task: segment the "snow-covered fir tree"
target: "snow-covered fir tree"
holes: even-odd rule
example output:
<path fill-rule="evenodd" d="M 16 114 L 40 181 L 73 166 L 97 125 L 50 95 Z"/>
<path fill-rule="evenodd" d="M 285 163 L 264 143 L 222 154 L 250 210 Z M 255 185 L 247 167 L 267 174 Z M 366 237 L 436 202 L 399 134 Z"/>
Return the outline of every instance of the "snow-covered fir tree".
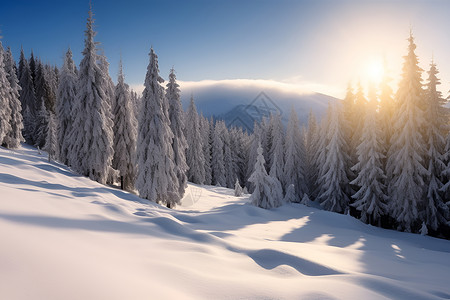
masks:
<path fill-rule="evenodd" d="M 305 171 L 303 161 L 305 154 L 302 134 L 299 127 L 299 121 L 294 108 L 292 108 L 290 114 L 289 122 L 287 127 L 285 141 L 284 145 L 285 149 L 284 166 L 283 170 L 282 183 L 286 191 L 291 184 L 294 184 L 294 189 L 296 193 L 296 199 L 290 199 L 290 202 L 300 202 L 301 199 L 306 191 L 306 185 L 304 173 Z"/>
<path fill-rule="evenodd" d="M 224 125 L 223 135 L 224 153 L 225 176 L 226 182 L 226 187 L 230 188 L 234 187 L 235 180 L 238 176 L 237 167 L 236 165 L 235 154 L 232 147 L 233 147 L 232 142 L 232 137 L 228 128 Z"/>
<path fill-rule="evenodd" d="M 131 92 L 133 105 L 134 109 L 134 112 L 135 116 L 139 116 L 140 109 L 141 103 L 141 97 L 136 93 L 138 92 L 133 91 Z"/>
<path fill-rule="evenodd" d="M 342 122 L 344 125 L 343 129 L 345 138 L 348 145 L 351 145 L 352 140 L 354 135 L 356 131 L 356 121 L 359 121 L 355 117 L 354 113 L 356 109 L 356 105 L 355 103 L 356 99 L 356 95 L 354 94 L 352 84 L 348 83 L 346 94 L 342 102 L 343 118 Z"/>
<path fill-rule="evenodd" d="M 55 159 L 56 158 L 57 150 L 57 135 L 55 115 L 51 112 L 48 113 L 47 131 L 45 144 L 43 150 L 47 151 L 48 155 L 48 160 L 51 161 Z"/>
<path fill-rule="evenodd" d="M 109 110 L 111 120 L 114 122 L 113 110 L 115 106 L 115 99 L 116 101 L 115 92 L 115 86 L 109 73 L 109 62 L 108 62 L 106 57 L 102 50 L 101 49 L 101 53 L 99 56 L 99 67 L 101 71 L 103 74 L 103 78 L 105 81 L 105 89 L 106 99 L 109 104 L 110 110 L 110 112 Z M 115 134 L 114 130 L 112 134 Z"/>
<path fill-rule="evenodd" d="M 272 147 L 273 137 L 272 133 L 273 123 L 273 115 L 269 116 L 271 117 L 264 117 L 262 118 L 261 127 L 261 144 L 265 161 L 265 165 L 267 172 L 270 172 L 271 162 L 271 154 L 270 152 Z"/>
<path fill-rule="evenodd" d="M 23 49 L 21 49 L 20 59 L 19 64 L 19 71 L 20 73 L 19 84 L 21 88 L 20 95 L 20 99 L 23 112 L 24 126 L 23 135 L 27 143 L 34 144 L 35 119 L 38 111 L 38 107 L 36 105 L 36 100 L 34 86 L 30 68 L 27 60 L 24 55 Z"/>
<path fill-rule="evenodd" d="M 20 82 L 20 79 L 24 71 L 25 64 L 24 66 L 24 64 L 26 61 L 28 65 L 28 63 L 25 57 L 23 49 L 23 46 L 21 46 L 20 55 L 17 70 L 17 76 Z"/>
<path fill-rule="evenodd" d="M 205 180 L 204 166 L 205 160 L 203 152 L 203 142 L 202 135 L 200 129 L 200 125 L 199 116 L 195 105 L 193 96 L 191 96 L 190 103 L 188 110 L 186 114 L 186 128 L 185 128 L 188 147 L 186 151 L 186 161 L 189 168 L 188 173 L 188 180 L 194 183 L 200 184 L 204 184 Z"/>
<path fill-rule="evenodd" d="M 350 82 L 347 84 L 346 94 L 342 102 L 344 115 L 344 119 L 346 119 L 348 123 L 352 123 L 351 122 L 353 118 L 352 114 L 354 110 L 355 100 L 355 95 L 353 92 L 353 88 Z M 351 138 L 352 134 L 350 134 Z"/>
<path fill-rule="evenodd" d="M 234 194 L 237 197 L 241 197 L 243 194 L 243 190 L 240 184 L 238 179 L 236 179 L 234 189 L 235 187 Z"/>
<path fill-rule="evenodd" d="M 347 211 L 349 203 L 349 196 L 351 193 L 348 176 L 349 164 L 350 162 L 348 153 L 346 151 L 346 142 L 343 130 L 341 108 L 336 104 L 330 109 L 329 120 L 325 123 L 329 126 L 326 127 L 325 136 L 321 137 L 325 141 L 322 146 L 318 160 L 323 162 L 320 168 L 318 183 L 319 181 L 320 191 L 318 195 L 318 199 L 322 206 L 327 210 L 342 213 Z"/>
<path fill-rule="evenodd" d="M 116 105 L 113 110 L 114 120 L 114 127 L 113 131 L 115 132 L 113 145 L 114 149 L 114 154 L 112 164 L 113 168 L 118 170 L 123 179 L 123 188 L 126 190 L 131 191 L 134 187 L 137 172 L 136 167 L 136 150 L 137 128 L 137 121 L 134 112 L 131 96 L 128 85 L 124 81 L 124 76 L 122 66 L 122 61 L 120 61 L 119 68 L 118 82 L 115 91 L 115 100 L 112 102 Z"/>
<path fill-rule="evenodd" d="M 35 129 L 34 133 L 35 139 L 35 146 L 40 148 L 42 149 L 45 145 L 46 138 L 47 134 L 48 124 L 49 118 L 48 120 L 49 113 L 46 108 L 43 100 L 40 105 L 40 108 L 36 116 L 35 121 Z"/>
<path fill-rule="evenodd" d="M 8 80 L 10 85 L 10 89 L 9 106 L 11 111 L 11 115 L 10 122 L 11 130 L 7 132 L 5 137 L 3 141 L 7 148 L 18 148 L 20 144 L 24 139 L 22 135 L 22 131 L 24 127 L 23 123 L 22 110 L 19 95 L 21 88 L 19 85 L 18 79 L 16 75 L 15 64 L 12 54 L 11 50 L 8 46 L 8 49 L 4 57 L 6 76 Z"/>
<path fill-rule="evenodd" d="M 186 150 L 188 145 L 184 134 L 185 128 L 184 114 L 181 102 L 179 85 L 177 83 L 174 69 L 172 68 L 170 72 L 169 79 L 166 90 L 166 97 L 169 104 L 169 111 L 170 127 L 174 136 L 173 139 L 172 146 L 174 154 L 174 162 L 177 169 L 176 173 L 177 175 L 179 186 L 178 192 L 181 198 L 184 196 L 187 185 L 187 174 L 188 166 L 186 162 Z"/>
<path fill-rule="evenodd" d="M 201 114 L 199 118 L 200 128 L 202 140 L 204 160 L 205 161 L 204 166 L 205 180 L 204 184 L 209 185 L 211 185 L 212 181 L 211 157 L 211 153 L 210 130 L 210 124 L 208 119 Z"/>
<path fill-rule="evenodd" d="M 355 121 L 356 126 L 360 126 L 359 130 L 362 131 L 362 129 L 364 122 L 364 117 L 366 109 L 366 107 L 368 102 L 364 94 L 364 91 L 361 83 L 359 82 L 358 81 L 357 88 L 355 95 L 355 104 L 353 110 L 353 118 Z"/>
<path fill-rule="evenodd" d="M 48 64 L 46 64 L 42 67 L 44 67 L 44 75 L 46 83 L 48 88 L 47 93 L 48 102 L 47 109 L 53 113 L 55 112 L 56 108 L 57 89 L 57 85 L 59 80 L 58 75 L 59 77 L 59 74 L 55 72 L 55 68 Z"/>
<path fill-rule="evenodd" d="M 424 93 L 422 89 L 421 78 L 421 73 L 422 69 L 418 66 L 418 59 L 415 53 L 416 46 L 412 34 L 410 34 L 409 40 L 408 53 L 404 58 L 403 71 L 396 97 L 396 109 L 394 114 L 393 135 L 387 163 L 387 173 L 389 182 L 388 189 L 388 194 L 390 198 L 390 206 L 389 210 L 392 216 L 398 224 L 398 229 L 408 231 L 418 232 L 421 223 L 419 219 L 419 207 L 421 203 L 425 188 L 423 179 L 427 172 L 423 165 L 425 152 L 424 141 L 421 132 L 424 120 L 422 108 Z"/>
<path fill-rule="evenodd" d="M 445 199 L 447 205 L 450 206 L 450 153 L 450 131 L 448 131 L 445 142 L 445 146 L 444 153 L 442 158 L 445 165 L 444 169 L 442 173 L 444 186 L 440 189 L 443 193 L 443 199 Z"/>
<path fill-rule="evenodd" d="M 272 143 L 270 151 L 271 162 L 269 175 L 277 179 L 281 182 L 284 177 L 284 134 L 284 130 L 281 119 L 281 114 L 272 115 L 271 122 L 272 120 Z"/>
<path fill-rule="evenodd" d="M 420 230 L 419 231 L 420 234 L 423 235 L 423 236 L 428 234 L 428 230 L 427 226 L 425 222 L 422 222 L 422 225 Z"/>
<path fill-rule="evenodd" d="M 248 134 L 241 128 L 234 127 L 230 129 L 231 145 L 231 149 L 233 154 L 237 177 L 241 184 L 245 183 L 247 180 L 245 173 L 247 169 L 248 155 L 249 149 L 248 149 L 250 141 L 249 140 Z"/>
<path fill-rule="evenodd" d="M 23 134 L 24 138 L 27 143 L 31 144 L 30 141 L 34 140 L 33 138 L 34 134 L 35 122 L 35 118 L 32 114 L 30 109 L 27 105 L 24 112 L 23 113 L 23 121 L 24 127 Z M 29 130 L 33 128 L 33 131 Z"/>
<path fill-rule="evenodd" d="M 327 146 L 328 142 L 327 134 L 331 119 L 332 109 L 332 105 L 329 104 L 327 109 L 326 114 L 321 120 L 317 128 L 316 139 L 315 152 L 311 152 L 312 154 L 312 161 L 311 163 L 316 173 L 315 181 L 313 185 L 314 189 L 310 191 L 310 196 L 312 200 L 317 200 L 319 193 L 321 189 L 320 174 L 323 164 L 323 162 L 326 157 Z"/>
<path fill-rule="evenodd" d="M 38 66 L 37 59 L 35 59 L 34 54 L 32 49 L 31 51 L 30 58 L 28 62 L 29 64 L 31 75 L 32 81 L 34 85 L 35 90 L 36 88 L 36 84 L 35 86 L 36 80 L 36 75 Z"/>
<path fill-rule="evenodd" d="M 379 104 L 379 113 L 381 125 L 383 142 L 386 156 L 390 146 L 390 142 L 392 134 L 393 118 L 394 104 L 393 91 L 390 85 L 392 79 L 389 75 L 386 59 L 384 62 L 384 68 L 383 77 L 380 84 L 380 92 L 378 106 Z M 384 159 L 384 166 L 386 163 L 386 159 Z"/>
<path fill-rule="evenodd" d="M 268 175 L 265 166 L 265 162 L 261 145 L 258 145 L 257 152 L 258 156 L 254 167 L 254 171 L 248 180 L 254 184 L 254 190 L 250 196 L 250 200 L 253 205 L 266 209 L 275 208 L 281 206 L 283 198 L 283 194 L 281 184 L 277 179 Z"/>
<path fill-rule="evenodd" d="M 348 149 L 347 150 L 349 154 L 351 161 L 352 165 L 356 163 L 357 161 L 356 147 L 359 145 L 363 127 L 364 123 L 365 113 L 367 104 L 367 100 L 364 95 L 364 91 L 360 82 L 358 82 L 357 89 L 355 96 L 355 104 L 354 104 L 350 122 L 348 125 L 348 121 L 344 119 L 341 121 L 344 125 L 344 131 L 346 126 L 350 125 L 352 128 L 352 135 L 350 141 L 347 140 Z"/>
<path fill-rule="evenodd" d="M 52 68 L 51 66 L 51 72 L 49 72 L 50 76 L 49 80 L 50 82 L 51 88 L 55 98 L 55 110 L 56 108 L 57 94 L 60 76 L 59 68 L 57 66 L 53 66 Z"/>
<path fill-rule="evenodd" d="M 75 71 L 75 65 L 72 58 L 72 53 L 69 47 L 65 55 L 64 62 L 60 75 L 60 78 L 58 86 L 56 107 L 57 125 L 58 153 L 58 157 L 61 162 L 68 165 L 68 151 L 72 148 L 70 144 L 69 134 L 72 128 L 74 116 L 72 114 L 72 108 L 74 104 L 74 100 L 76 95 L 76 85 L 77 77 Z"/>
<path fill-rule="evenodd" d="M 35 132 L 34 130 L 35 145 L 41 148 L 43 148 L 45 144 L 46 136 L 47 131 L 48 113 L 52 111 L 51 107 L 52 107 L 50 92 L 50 87 L 46 78 L 45 72 L 46 71 L 42 63 L 39 60 L 36 64 L 35 87 L 37 104 L 39 109 L 36 115 L 35 122 Z"/>
<path fill-rule="evenodd" d="M 136 182 L 136 187 L 139 192 L 140 197 L 159 203 L 164 204 L 171 208 L 180 203 L 179 186 L 176 167 L 174 163 L 174 154 L 172 146 L 173 138 L 173 134 L 170 125 L 167 100 L 164 93 L 164 89 L 161 84 L 165 81 L 159 76 L 158 59 L 152 47 L 150 53 L 150 59 L 144 84 L 145 88 L 143 92 L 141 112 L 139 117 L 137 157 L 138 155 L 138 174 Z"/>
<path fill-rule="evenodd" d="M 249 191 L 252 192 L 254 188 L 253 184 L 247 179 L 250 177 L 254 170 L 255 162 L 256 164 L 258 154 L 257 153 L 258 145 L 261 144 L 261 135 L 262 129 L 260 125 L 260 124 L 255 121 L 254 124 L 253 134 L 250 137 L 249 145 L 248 150 L 248 156 L 245 176 L 246 180 L 246 186 Z"/>
<path fill-rule="evenodd" d="M 1 41 L 0 44 L 0 145 L 2 145 L 7 134 L 12 131 L 11 125 L 10 124 L 12 111 L 10 106 L 11 96 L 11 87 L 7 77 L 7 74 L 4 63 L 5 52 L 3 48 Z"/>
<path fill-rule="evenodd" d="M 114 94 L 114 92 L 116 88 L 109 73 L 109 63 L 106 57 L 105 52 L 104 54 L 102 49 L 98 57 L 98 65 L 103 74 L 103 79 L 105 80 L 106 88 L 105 87 L 106 98 L 109 103 L 109 105 L 111 108 L 111 119 L 115 120 L 114 119 L 113 112 L 112 113 L 114 106 L 115 108 L 115 102 L 116 98 Z"/>
<path fill-rule="evenodd" d="M 211 163 L 212 173 L 212 184 L 220 186 L 226 186 L 225 168 L 224 155 L 224 138 L 226 127 L 224 121 L 217 121 L 214 128 L 214 132 L 212 142 L 212 159 Z"/>
<path fill-rule="evenodd" d="M 295 191 L 295 187 L 294 184 L 289 184 L 286 190 L 285 196 L 283 200 L 284 203 L 295 203 L 300 202 L 298 195 L 299 194 Z"/>
<path fill-rule="evenodd" d="M 107 82 L 104 77 L 104 73 L 100 68 L 97 62 L 98 58 L 96 44 L 94 40 L 95 33 L 93 29 L 94 23 L 93 14 L 91 8 L 87 22 L 87 28 L 85 32 L 85 47 L 82 53 L 83 58 L 80 64 L 76 91 L 77 89 L 76 97 L 73 106 L 72 114 L 74 117 L 73 127 L 70 133 L 70 144 L 72 148 L 69 152 L 69 162 L 74 170 L 101 183 L 105 183 L 107 179 L 113 156 L 113 130 L 112 132 L 113 123 L 111 117 L 111 109 L 107 97 Z"/>
<path fill-rule="evenodd" d="M 317 195 L 317 182 L 319 170 L 318 168 L 319 166 L 315 163 L 314 156 L 318 153 L 319 135 L 319 129 L 320 129 L 315 116 L 311 110 L 309 113 L 307 131 L 305 137 L 305 156 L 303 157 L 305 164 L 305 181 L 307 186 L 307 190 L 308 194 L 314 197 Z"/>
<path fill-rule="evenodd" d="M 382 133 L 380 123 L 377 119 L 377 105 L 378 101 L 375 88 L 372 84 L 369 89 L 369 101 L 366 106 L 366 110 L 360 143 L 357 147 L 356 153 L 359 161 L 351 168 L 358 176 L 350 183 L 358 187 L 358 191 L 351 197 L 356 201 L 351 205 L 361 212 L 361 220 L 366 223 L 380 226 L 381 217 L 387 215 L 387 199 L 385 182 L 386 178 L 382 160 L 384 156 Z"/>
<path fill-rule="evenodd" d="M 437 90 L 437 85 L 441 84 L 437 76 L 438 70 L 433 60 L 430 66 L 427 88 L 425 94 L 425 99 L 426 103 L 424 112 L 425 128 L 424 134 L 426 151 L 425 154 L 425 166 L 428 172 L 425 178 L 425 202 L 420 211 L 421 218 L 430 229 L 437 230 L 439 226 L 447 223 L 449 216 L 449 207 L 445 204 L 442 193 L 443 181 L 443 173 L 445 165 L 442 159 L 445 147 L 445 137 L 448 130 L 448 117 L 441 92 Z"/>
<path fill-rule="evenodd" d="M 41 106 L 41 102 L 44 102 L 47 111 L 53 111 L 54 105 L 50 89 L 50 85 L 48 81 L 48 75 L 46 74 L 47 70 L 43 64 L 38 60 L 36 68 L 36 73 L 34 82 L 36 99 L 39 110 Z"/>

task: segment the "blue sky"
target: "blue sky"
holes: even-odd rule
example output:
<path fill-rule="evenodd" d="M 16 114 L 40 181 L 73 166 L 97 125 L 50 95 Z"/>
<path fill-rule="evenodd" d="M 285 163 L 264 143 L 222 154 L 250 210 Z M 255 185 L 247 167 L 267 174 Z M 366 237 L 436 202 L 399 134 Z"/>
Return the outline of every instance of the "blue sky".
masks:
<path fill-rule="evenodd" d="M 96 40 L 100 42 L 111 65 L 110 69 L 111 75 L 115 81 L 119 58 L 122 53 L 126 80 L 133 85 L 143 84 L 147 65 L 149 48 L 153 46 L 159 57 L 161 75 L 166 79 L 170 68 L 174 66 L 180 80 L 189 81 L 236 79 L 262 79 L 306 87 L 335 96 L 341 97 L 348 81 L 355 82 L 360 79 L 365 86 L 370 77 L 367 70 L 369 65 L 386 57 L 392 77 L 397 78 L 401 71 L 402 56 L 406 53 L 406 39 L 412 26 L 418 47 L 417 51 L 422 68 L 427 68 L 433 54 L 440 70 L 443 84 L 442 89 L 446 96 L 450 77 L 450 36 L 447 31 L 450 26 L 450 1 L 355 1 L 322 0 L 312 1 L 268 1 L 262 0 L 242 1 L 195 1 L 115 1 L 93 0 L 97 34 Z M 2 1 L 0 13 L 0 26 L 3 44 L 11 47 L 17 60 L 22 44 L 27 56 L 31 50 L 45 62 L 61 65 L 63 55 L 69 45 L 72 49 L 76 63 L 80 62 L 89 1 Z"/>

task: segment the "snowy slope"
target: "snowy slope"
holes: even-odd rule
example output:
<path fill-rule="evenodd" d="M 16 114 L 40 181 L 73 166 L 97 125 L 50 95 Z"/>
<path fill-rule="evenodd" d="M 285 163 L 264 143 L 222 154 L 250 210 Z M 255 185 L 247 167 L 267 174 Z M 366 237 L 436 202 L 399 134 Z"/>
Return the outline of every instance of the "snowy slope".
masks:
<path fill-rule="evenodd" d="M 267 211 L 247 205 L 247 197 L 235 198 L 229 189 L 190 185 L 181 207 L 170 210 L 140 199 L 134 195 L 101 185 L 71 173 L 68 169 L 56 163 L 49 163 L 32 148 L 25 146 L 16 152 L 0 148 L 0 299 L 17 299 L 435 299 L 450 298 L 450 241 L 385 230 L 365 225 L 353 218 L 299 205 L 287 205 L 275 210 Z"/>

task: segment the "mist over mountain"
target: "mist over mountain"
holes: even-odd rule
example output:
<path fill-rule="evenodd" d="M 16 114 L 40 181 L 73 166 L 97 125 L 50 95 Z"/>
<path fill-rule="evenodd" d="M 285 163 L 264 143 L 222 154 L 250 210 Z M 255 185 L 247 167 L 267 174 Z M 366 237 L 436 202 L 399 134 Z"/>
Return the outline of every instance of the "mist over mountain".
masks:
<path fill-rule="evenodd" d="M 287 123 L 291 107 L 294 107 L 299 117 L 301 124 L 306 125 L 310 109 L 319 119 L 325 114 L 329 101 L 337 101 L 337 98 L 320 93 L 314 92 L 303 88 L 288 84 L 266 80 L 222 80 L 220 81 L 180 82 L 182 94 L 181 96 L 184 108 L 187 108 L 191 96 L 193 96 L 199 112 L 208 117 L 212 117 L 225 120 L 227 125 L 241 126 L 247 129 L 251 129 L 255 120 L 260 121 L 262 117 L 270 115 L 270 113 L 281 113 L 283 122 Z"/>

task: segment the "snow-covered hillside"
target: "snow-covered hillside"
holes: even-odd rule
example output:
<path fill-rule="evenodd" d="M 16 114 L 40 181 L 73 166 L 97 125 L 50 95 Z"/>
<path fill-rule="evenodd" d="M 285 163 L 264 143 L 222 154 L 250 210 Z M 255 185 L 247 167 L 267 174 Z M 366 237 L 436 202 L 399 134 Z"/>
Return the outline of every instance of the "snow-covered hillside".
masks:
<path fill-rule="evenodd" d="M 231 190 L 215 187 L 190 185 L 180 207 L 170 210 L 114 188 L 101 185 L 86 178 L 71 173 L 69 169 L 56 163 L 50 163 L 32 147 L 24 146 L 15 152 L 0 147 L 0 299 L 19 299 L 437 299 L 450 299 L 450 242 L 429 237 L 386 230 L 365 225 L 354 218 L 294 204 L 286 205 L 274 210 L 264 210 L 247 204 L 248 197 L 235 198 Z"/>

